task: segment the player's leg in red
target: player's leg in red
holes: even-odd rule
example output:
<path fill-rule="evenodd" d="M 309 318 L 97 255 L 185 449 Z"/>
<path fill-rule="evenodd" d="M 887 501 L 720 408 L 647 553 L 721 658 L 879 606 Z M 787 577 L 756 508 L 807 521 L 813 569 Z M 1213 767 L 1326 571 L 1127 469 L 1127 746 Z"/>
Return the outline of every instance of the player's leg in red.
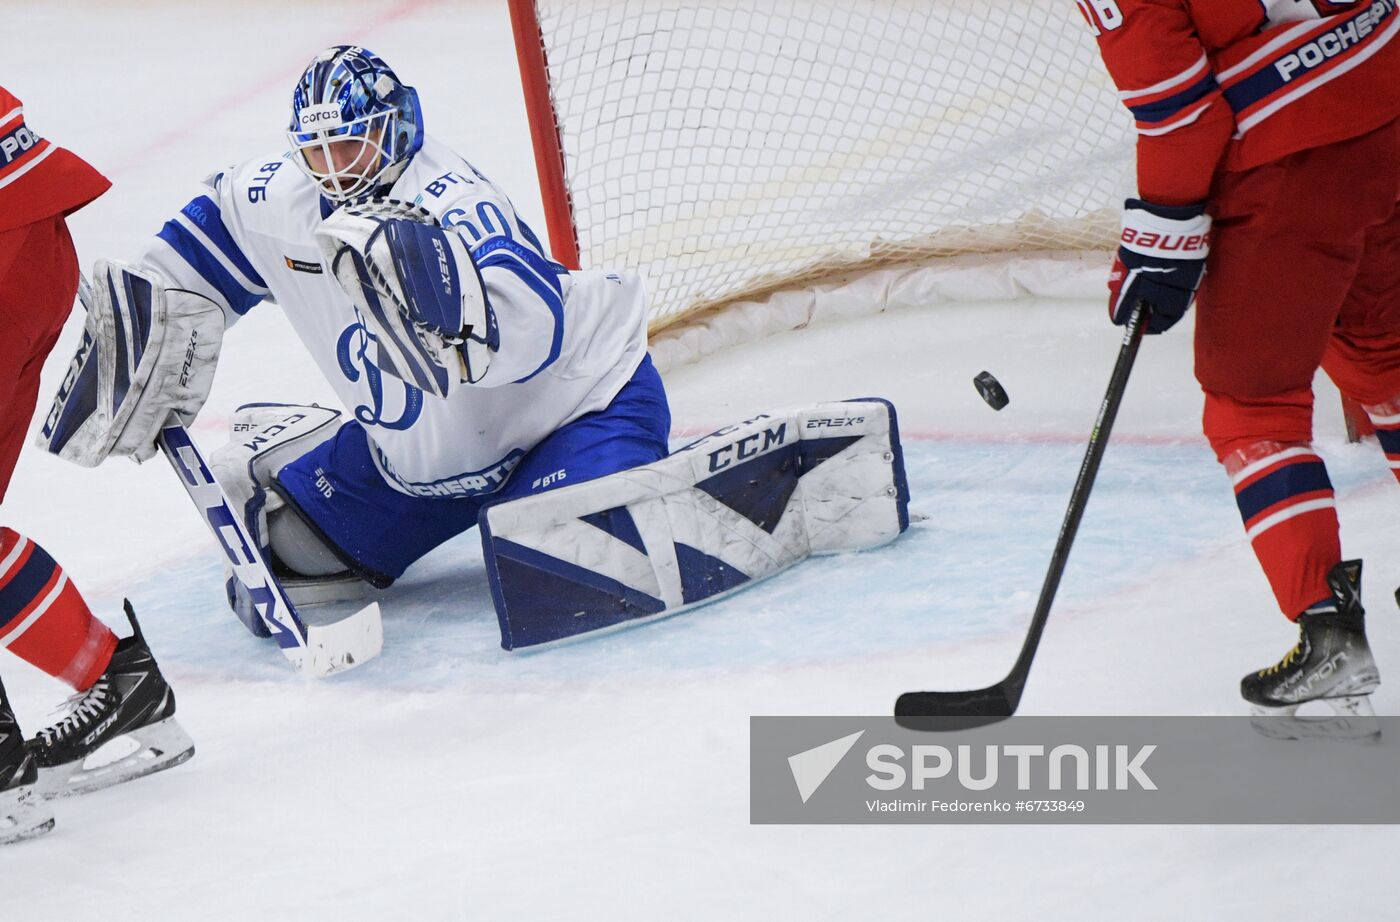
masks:
<path fill-rule="evenodd" d="M 93 614 L 64 570 L 38 544 L 10 529 L 0 527 L 0 645 L 80 692 L 66 718 L 39 733 L 25 747 L 39 769 L 40 786 L 45 794 L 80 793 L 177 764 L 192 755 L 193 745 L 173 721 L 174 699 L 131 616 L 132 636 L 121 640 Z M 63 217 L 52 217 L 0 235 L 0 328 L 7 332 L 0 340 L 0 500 L 5 494 L 35 406 L 41 369 L 73 305 L 78 277 L 76 255 Z M 88 765 L 90 756 L 112 739 L 128 734 L 140 744 L 135 753 L 106 765 Z"/>
<path fill-rule="evenodd" d="M 20 299 L 7 297 L 9 279 L 21 277 L 28 243 L 36 227 L 30 225 L 0 233 L 0 319 L 7 334 L 0 338 L 0 501 L 4 497 L 22 444 L 37 393 L 38 373 L 51 342 L 52 321 L 36 312 L 20 312 Z M 42 803 L 39 796 L 37 762 L 24 744 L 24 737 L 4 689 L 0 685 L 0 843 L 14 842 L 43 834 L 54 827 L 54 815 Z M 7 530 L 0 535 L 0 588 L 8 584 L 7 574 L 15 569 L 14 549 L 5 539 L 14 533 Z M 5 589 L 0 589 L 0 612 L 7 607 Z M 18 600 L 22 586 L 8 594 Z M 0 615 L 6 625 L 13 619 Z"/>
<path fill-rule="evenodd" d="M 1196 372 L 1205 392 L 1204 431 L 1231 479 L 1247 535 L 1284 615 L 1299 623 L 1300 642 L 1279 664 L 1245 677 L 1240 690 L 1257 710 L 1291 714 L 1301 702 L 1324 698 L 1348 720 L 1379 681 L 1366 640 L 1359 591 L 1360 561 L 1343 562 L 1332 486 L 1321 458 L 1312 449 L 1312 378 L 1327 354 L 1337 320 L 1362 266 L 1370 230 L 1388 218 L 1394 205 L 1395 163 L 1381 170 L 1394 145 L 1383 132 L 1305 151 L 1257 169 L 1222 173 L 1210 198 L 1215 220 L 1208 272 L 1200 292 L 1196 337 Z M 1327 672 L 1327 661 L 1344 652 L 1348 667 Z M 1355 731 L 1363 736 L 1377 731 L 1369 723 Z M 1350 178 L 1345 184 L 1331 181 L 1344 170 Z"/>
<path fill-rule="evenodd" d="M 78 691 L 86 691 L 105 670 L 117 645 L 117 636 L 92 614 L 80 593 L 65 572 L 42 547 L 10 529 L 0 527 L 0 645 Z"/>
<path fill-rule="evenodd" d="M 78 268 L 64 219 L 55 217 L 0 235 L 0 247 L 7 251 L 8 270 L 0 280 L 0 323 L 8 334 L 0 339 L 0 502 L 4 497 L 36 403 L 42 365 L 57 338 L 75 297 Z M 87 690 L 103 672 L 117 643 L 115 635 L 90 612 L 80 593 L 60 567 L 39 545 L 7 528 L 0 528 L 0 645 L 79 691 Z"/>
<path fill-rule="evenodd" d="M 1324 367 L 1344 394 L 1361 404 L 1372 420 L 1380 446 L 1396 478 L 1400 480 L 1400 201 L 1387 220 L 1367 231 L 1362 264 L 1339 315 L 1336 328 L 1324 358 Z M 1400 152 L 1400 122 L 1393 125 L 1394 149 Z M 1400 175 L 1392 168 L 1393 180 L 1400 186 Z M 1400 188 L 1394 194 L 1400 199 Z"/>

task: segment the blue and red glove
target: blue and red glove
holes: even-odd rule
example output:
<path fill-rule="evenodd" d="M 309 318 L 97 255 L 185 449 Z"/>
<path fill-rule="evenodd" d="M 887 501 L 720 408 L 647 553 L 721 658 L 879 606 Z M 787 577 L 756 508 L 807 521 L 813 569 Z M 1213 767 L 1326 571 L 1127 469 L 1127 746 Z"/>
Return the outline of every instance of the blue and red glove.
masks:
<path fill-rule="evenodd" d="M 1204 213 L 1205 203 L 1181 206 L 1159 205 L 1137 199 L 1127 199 L 1118 253 L 1109 278 L 1109 315 L 1114 324 L 1126 325 L 1136 304 L 1144 300 L 1149 308 L 1147 333 L 1159 333 L 1168 329 L 1183 317 L 1191 304 L 1204 272 L 1209 246 L 1210 216 Z"/>

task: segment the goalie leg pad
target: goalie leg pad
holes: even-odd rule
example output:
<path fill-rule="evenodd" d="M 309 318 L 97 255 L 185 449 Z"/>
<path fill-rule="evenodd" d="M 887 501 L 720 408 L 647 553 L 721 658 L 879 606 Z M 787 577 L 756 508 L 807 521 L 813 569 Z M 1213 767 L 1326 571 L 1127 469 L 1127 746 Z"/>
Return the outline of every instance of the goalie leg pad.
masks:
<path fill-rule="evenodd" d="M 99 260 L 94 269 L 93 288 L 83 290 L 83 304 L 88 308 L 83 337 L 36 440 L 36 446 L 83 466 L 96 467 L 112 453 L 147 460 L 156 454 L 155 439 L 172 411 L 187 425 L 208 398 L 226 321 L 221 308 L 205 297 L 183 290 L 167 290 L 158 274 L 119 262 Z"/>
<path fill-rule="evenodd" d="M 295 563 L 336 558 L 308 528 L 302 527 L 284 501 L 271 487 L 279 470 L 333 437 L 340 425 L 340 411 L 328 408 L 289 404 L 263 403 L 241 406 L 232 417 L 230 441 L 211 454 L 210 467 L 265 557 L 270 562 L 291 602 L 297 607 L 362 598 L 368 587 L 341 564 L 328 573 L 323 566 L 310 573 L 296 569 Z M 266 637 L 266 630 L 247 592 L 229 569 L 226 573 L 226 589 L 231 608 L 256 635 Z"/>
<path fill-rule="evenodd" d="M 712 433 L 659 461 L 582 484 L 488 506 L 479 520 L 490 583 L 506 650 L 527 647 L 672 614 L 745 587 L 812 555 L 872 548 L 891 541 L 908 527 L 908 493 L 894 407 L 882 399 L 864 399 L 822 404 L 759 417 Z"/>

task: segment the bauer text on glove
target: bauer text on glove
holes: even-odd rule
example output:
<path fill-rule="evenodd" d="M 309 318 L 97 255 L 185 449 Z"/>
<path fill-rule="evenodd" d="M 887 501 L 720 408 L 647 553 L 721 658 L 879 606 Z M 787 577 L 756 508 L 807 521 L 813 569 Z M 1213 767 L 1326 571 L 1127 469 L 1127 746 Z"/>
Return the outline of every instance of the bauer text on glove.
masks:
<path fill-rule="evenodd" d="M 1163 206 L 1136 199 L 1128 199 L 1125 206 L 1118 253 L 1109 278 L 1109 314 L 1114 324 L 1125 325 L 1139 301 L 1145 302 L 1150 312 L 1147 333 L 1159 333 L 1168 329 L 1183 317 L 1190 306 L 1205 270 L 1209 246 L 1210 217 L 1204 211 L 1204 203 L 1184 206 Z"/>

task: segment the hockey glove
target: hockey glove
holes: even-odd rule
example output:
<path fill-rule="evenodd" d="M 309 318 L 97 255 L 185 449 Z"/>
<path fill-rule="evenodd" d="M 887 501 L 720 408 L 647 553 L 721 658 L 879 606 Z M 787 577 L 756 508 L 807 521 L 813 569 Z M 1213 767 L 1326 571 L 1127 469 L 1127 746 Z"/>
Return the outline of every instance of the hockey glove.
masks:
<path fill-rule="evenodd" d="M 91 288 L 82 288 L 82 299 L 87 310 L 83 338 L 36 439 L 37 446 L 82 466 L 96 466 L 112 454 L 144 461 L 156 454 L 156 438 L 172 411 L 184 425 L 192 421 L 208 397 L 221 347 L 226 318 L 218 304 L 190 290 L 168 289 L 159 273 L 141 266 L 103 259 L 95 264 Z"/>
<path fill-rule="evenodd" d="M 368 329 L 377 341 L 382 369 L 431 394 L 444 398 L 457 383 L 477 383 L 485 374 L 498 341 L 491 307 L 466 239 L 456 230 L 440 226 L 429 212 L 409 203 L 386 199 L 344 206 L 323 221 L 315 234 L 334 276 L 359 310 Z"/>
<path fill-rule="evenodd" d="M 1189 308 L 1204 272 L 1209 246 L 1210 216 L 1204 213 L 1205 204 L 1181 206 L 1163 206 L 1136 199 L 1128 199 L 1125 206 L 1119 250 L 1109 278 L 1109 313 L 1113 324 L 1126 325 L 1138 301 L 1145 301 L 1149 310 L 1147 333 L 1162 333 L 1181 319 Z"/>

